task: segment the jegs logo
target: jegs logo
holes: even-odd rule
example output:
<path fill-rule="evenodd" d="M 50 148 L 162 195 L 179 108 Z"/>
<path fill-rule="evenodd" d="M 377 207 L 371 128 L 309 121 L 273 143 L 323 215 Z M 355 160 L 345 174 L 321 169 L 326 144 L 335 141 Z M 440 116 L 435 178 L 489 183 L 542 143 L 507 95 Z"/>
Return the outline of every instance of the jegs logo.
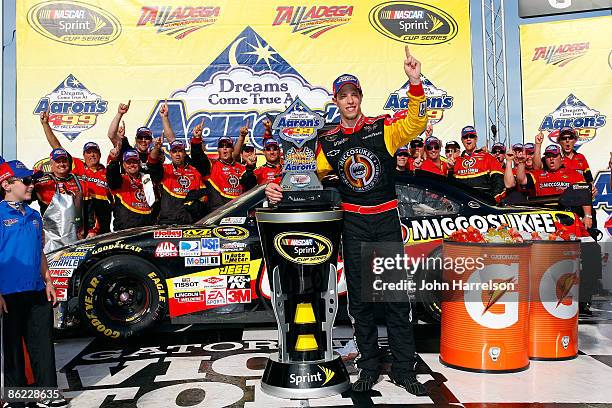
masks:
<path fill-rule="evenodd" d="M 250 27 L 246 27 L 194 80 L 184 88 L 174 91 L 168 99 L 169 115 L 178 140 L 187 141 L 195 126 L 205 119 L 204 140 L 207 151 L 216 152 L 217 141 L 220 136 L 239 134 L 239 129 L 249 120 L 250 126 L 251 142 L 259 149 L 263 149 L 262 136 L 264 132 L 263 121 L 270 115 L 275 115 L 283 111 L 298 98 L 325 118 L 326 122 L 338 121 L 338 108 L 331 102 L 332 94 L 324 88 L 311 85 L 274 49 Z M 158 112 L 165 100 L 159 100 L 145 124 L 156 134 L 161 134 L 163 127 Z"/>
<path fill-rule="evenodd" d="M 141 10 L 141 15 L 137 23 L 139 27 L 150 25 L 157 27 L 157 33 L 162 33 L 179 40 L 196 31 L 213 24 L 218 20 L 220 13 L 220 7 L 214 6 L 177 6 L 143 6 Z"/>
<path fill-rule="evenodd" d="M 437 87 L 425 76 L 421 75 L 421 79 L 426 97 L 427 105 L 427 111 L 428 121 L 432 124 L 439 123 L 443 119 L 445 111 L 453 108 L 454 102 L 454 97 L 450 95 L 443 89 Z M 407 93 L 409 89 L 409 80 L 403 84 L 401 88 L 391 93 L 385 103 L 383 109 L 396 111 L 400 110 L 407 109 L 409 100 Z"/>
<path fill-rule="evenodd" d="M 553 143 L 557 142 L 559 130 L 565 127 L 572 127 L 578 132 L 578 139 L 575 145 L 577 149 L 581 145 L 590 141 L 595 138 L 597 129 L 603 127 L 606 123 L 606 116 L 595 110 L 589 107 L 574 95 L 570 94 L 553 112 L 544 117 L 538 130 L 550 131 L 549 138 Z"/>
<path fill-rule="evenodd" d="M 310 7 L 304 6 L 278 6 L 276 10 L 277 14 L 272 24 L 274 27 L 283 24 L 288 24 L 293 27 L 293 33 L 298 33 L 309 36 L 314 39 L 326 32 L 332 29 L 348 23 L 353 15 L 353 6 L 314 6 Z"/>
<path fill-rule="evenodd" d="M 38 33 L 54 41 L 66 44 L 82 46 L 95 46 L 109 43 L 115 40 L 121 33 L 121 24 L 116 17 L 104 9 L 77 1 L 63 0 L 65 1 L 48 1 L 37 4 L 29 9 L 27 17 L 28 24 Z"/>
<path fill-rule="evenodd" d="M 94 127 L 97 122 L 97 117 L 107 111 L 108 102 L 98 95 L 89 91 L 74 75 L 70 74 L 50 93 L 42 97 L 34 109 L 33 114 L 38 115 L 42 112 L 49 111 L 49 124 L 53 130 L 61 133 L 70 140 L 74 140 L 80 133 Z"/>
<path fill-rule="evenodd" d="M 567 65 L 570 62 L 584 55 L 588 52 L 590 43 L 588 42 L 584 42 L 582 43 L 565 44 L 554 46 L 538 47 L 534 49 L 534 55 L 531 61 L 544 60 L 546 64 L 551 64 L 560 67 Z"/>

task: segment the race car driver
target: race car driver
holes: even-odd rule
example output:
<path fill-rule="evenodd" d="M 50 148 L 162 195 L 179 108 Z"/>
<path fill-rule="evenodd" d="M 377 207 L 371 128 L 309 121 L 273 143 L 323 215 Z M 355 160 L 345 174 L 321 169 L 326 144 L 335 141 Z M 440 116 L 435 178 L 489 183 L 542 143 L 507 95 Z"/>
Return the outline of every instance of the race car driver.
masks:
<path fill-rule="evenodd" d="M 524 159 L 520 159 L 517 168 L 517 183 L 527 189 L 533 189 L 536 196 L 547 196 L 560 194 L 572 184 L 586 182 L 583 176 L 575 170 L 565 168 L 562 165 L 561 150 L 558 145 L 550 145 L 545 149 L 544 156 L 546 170 L 538 169 L 526 174 Z M 587 205 L 582 207 L 584 215 L 583 222 L 586 228 L 589 229 L 593 226 L 592 219 L 591 206 Z"/>
<path fill-rule="evenodd" d="M 266 184 L 273 181 L 279 181 L 281 176 L 282 168 L 280 157 L 280 148 L 278 143 L 275 139 L 269 138 L 264 140 L 264 155 L 267 162 L 258 168 L 254 169 L 254 164 L 246 166 L 246 170 L 242 176 L 240 181 L 243 186 L 245 191 L 250 189 L 256 185 Z"/>
<path fill-rule="evenodd" d="M 160 209 L 158 223 L 163 225 L 176 224 L 189 224 L 193 222 L 192 217 L 184 206 L 184 201 L 190 191 L 203 188 L 203 177 L 201 174 L 202 169 L 198 167 L 187 164 L 185 160 L 186 158 L 185 146 L 182 141 L 176 140 L 170 143 L 170 151 L 171 163 L 166 164 L 162 164 L 161 159 L 163 154 L 161 150 L 162 146 L 162 138 L 157 138 L 148 160 L 148 168 L 153 182 L 161 184 L 161 196 Z"/>
<path fill-rule="evenodd" d="M 453 170 L 453 177 L 457 180 L 467 185 L 480 190 L 492 196 L 498 203 L 503 196 L 504 190 L 504 182 L 503 171 L 499 162 L 490 154 L 481 149 L 477 149 L 477 134 L 473 126 L 465 126 L 461 132 L 461 138 L 465 149 L 462 153 L 460 157 L 455 160 Z"/>
<path fill-rule="evenodd" d="M 233 140 L 227 136 L 223 136 L 219 138 L 217 147 L 218 155 L 218 159 L 210 160 L 203 150 L 202 137 L 202 133 L 204 120 L 194 128 L 191 143 L 191 154 L 194 165 L 201 170 L 210 193 L 209 202 L 211 212 L 243 193 L 243 187 L 240 183 L 240 179 L 245 171 L 245 166 L 237 162 L 233 157 L 234 147 Z M 245 155 L 246 163 L 251 166 L 255 164 L 254 159 Z"/>
<path fill-rule="evenodd" d="M 420 168 L 421 170 L 429 172 L 440 175 L 446 177 L 448 174 L 448 166 L 446 162 L 442 161 L 440 154 L 441 146 L 441 141 L 434 136 L 431 136 L 426 139 L 425 144 L 425 149 L 427 157 L 423 162 Z"/>
<path fill-rule="evenodd" d="M 95 216 L 95 225 L 89 229 L 88 236 L 93 236 L 99 234 L 110 232 L 110 226 L 112 206 L 111 201 L 111 195 L 107 185 L 105 167 L 100 163 L 101 155 L 100 148 L 98 144 L 94 142 L 86 142 L 83 147 L 83 159 L 75 158 L 69 156 L 69 161 L 71 161 L 72 173 L 82 179 L 85 183 L 90 201 L 91 210 Z M 40 114 L 41 124 L 48 142 L 52 149 L 62 148 L 62 146 L 52 129 L 49 123 L 49 112 L 45 111 Z"/>
<path fill-rule="evenodd" d="M 106 169 L 108 184 L 115 198 L 113 209 L 113 215 L 114 219 L 113 223 L 114 231 L 135 227 L 153 225 L 152 210 L 146 199 L 144 189 L 139 154 L 135 149 L 125 151 L 122 156 L 122 163 L 119 162 L 120 149 L 116 147 L 111 150 L 109 155 L 111 160 Z M 120 172 L 123 167 L 123 174 Z"/>
<path fill-rule="evenodd" d="M 403 252 L 402 236 L 397 208 L 397 198 L 395 188 L 395 153 L 398 147 L 404 145 L 423 131 L 427 122 L 426 101 L 420 78 L 421 65 L 410 53 L 407 45 L 404 69 L 410 81 L 408 108 L 392 116 L 365 117 L 361 112 L 362 90 L 358 79 L 352 75 L 345 74 L 338 77 L 333 84 L 334 102 L 338 107 L 341 119 L 340 125 L 319 134 L 316 159 L 319 178 L 332 171 L 338 175 L 340 181 L 339 188 L 343 203 L 344 220 L 342 241 L 349 300 L 349 313 L 352 317 L 356 342 L 359 352 L 356 362 L 360 370 L 359 378 L 352 386 L 354 392 L 370 391 L 380 375 L 377 330 L 373 313 L 373 303 L 365 302 L 362 293 L 367 281 L 373 274 L 369 267 L 361 271 L 361 248 L 364 243 L 384 242 L 394 250 Z M 426 395 L 426 388 L 416 379 L 415 366 L 415 347 L 410 306 L 409 302 L 385 302 L 385 313 L 393 362 L 390 379 L 414 395 Z M 269 183 L 266 189 L 267 198 L 273 204 L 283 199 L 282 189 L 277 183 Z"/>

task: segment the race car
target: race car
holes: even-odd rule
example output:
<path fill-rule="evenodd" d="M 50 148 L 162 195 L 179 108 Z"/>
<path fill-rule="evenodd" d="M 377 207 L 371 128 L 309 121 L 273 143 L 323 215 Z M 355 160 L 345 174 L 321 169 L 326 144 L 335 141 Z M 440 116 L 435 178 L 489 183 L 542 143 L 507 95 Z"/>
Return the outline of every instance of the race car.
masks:
<path fill-rule="evenodd" d="M 262 185 L 249 191 L 208 215 L 193 225 L 141 227 L 103 235 L 78 242 L 47 254 L 50 271 L 60 302 L 55 315 L 55 326 L 59 329 L 74 327 L 82 323 L 99 335 L 115 339 L 128 337 L 152 328 L 160 321 L 170 319 L 171 324 L 275 322 L 270 300 L 270 285 L 264 262 L 255 217 L 256 208 L 267 205 Z M 433 174 L 418 173 L 398 175 L 396 186 L 406 253 L 413 257 L 440 257 L 442 240 L 454 231 L 472 226 L 483 232 L 504 224 L 526 232 L 555 232 L 560 228 L 579 237 L 585 226 L 573 212 L 522 206 L 497 206 L 492 198 L 478 191 Z M 440 293 L 418 290 L 415 295 L 421 320 L 433 322 L 440 320 Z M 440 279 L 441 270 L 419 269 L 413 277 L 419 281 Z M 343 302 L 345 289 L 341 256 L 338 261 L 338 291 Z"/>

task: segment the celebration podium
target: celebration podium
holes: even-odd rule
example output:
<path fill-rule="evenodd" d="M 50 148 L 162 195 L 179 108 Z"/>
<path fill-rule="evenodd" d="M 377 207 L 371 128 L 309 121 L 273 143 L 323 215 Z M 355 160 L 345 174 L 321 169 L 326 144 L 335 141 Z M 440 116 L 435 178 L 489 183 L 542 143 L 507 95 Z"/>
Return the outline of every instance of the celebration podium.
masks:
<path fill-rule="evenodd" d="M 342 393 L 350 387 L 349 376 L 339 354 L 335 353 L 332 346 L 332 332 L 338 304 L 336 266 L 342 221 L 342 211 L 335 207 L 337 192 L 330 190 L 323 190 L 316 176 L 315 151 L 317 130 L 323 126 L 323 119 L 305 106 L 300 100 L 296 100 L 290 107 L 276 118 L 273 128 L 279 132 L 284 152 L 285 160 L 281 185 L 284 191 L 282 200 L 277 206 L 257 209 L 256 216 L 272 293 L 271 300 L 278 327 L 278 352 L 270 355 L 261 382 L 262 391 L 278 398 L 299 399 L 322 398 Z"/>

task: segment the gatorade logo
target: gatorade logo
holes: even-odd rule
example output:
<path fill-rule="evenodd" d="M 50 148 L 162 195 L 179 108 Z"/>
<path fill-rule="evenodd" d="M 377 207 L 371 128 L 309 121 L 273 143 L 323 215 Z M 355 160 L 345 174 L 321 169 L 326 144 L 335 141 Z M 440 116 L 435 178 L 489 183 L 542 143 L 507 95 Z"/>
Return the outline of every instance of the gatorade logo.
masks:
<path fill-rule="evenodd" d="M 576 316 L 578 312 L 578 298 L 579 294 L 578 277 L 579 266 L 577 260 L 566 259 L 558 262 L 552 265 L 542 276 L 539 287 L 539 294 L 541 302 L 547 312 L 559 319 L 570 319 Z"/>
<path fill-rule="evenodd" d="M 467 312 L 474 321 L 480 325 L 492 329 L 501 329 L 509 327 L 518 322 L 519 301 L 519 294 L 515 291 L 510 291 L 490 293 L 479 289 L 473 289 L 464 291 L 464 301 Z M 487 265 L 482 269 L 473 273 L 467 280 L 467 284 L 475 284 L 474 287 L 479 288 L 483 283 L 491 281 L 511 281 L 518 282 L 519 271 L 519 267 L 518 263 L 512 263 L 508 265 L 498 264 L 491 264 Z M 500 313 L 498 307 L 492 307 L 502 305 L 503 312 Z"/>

